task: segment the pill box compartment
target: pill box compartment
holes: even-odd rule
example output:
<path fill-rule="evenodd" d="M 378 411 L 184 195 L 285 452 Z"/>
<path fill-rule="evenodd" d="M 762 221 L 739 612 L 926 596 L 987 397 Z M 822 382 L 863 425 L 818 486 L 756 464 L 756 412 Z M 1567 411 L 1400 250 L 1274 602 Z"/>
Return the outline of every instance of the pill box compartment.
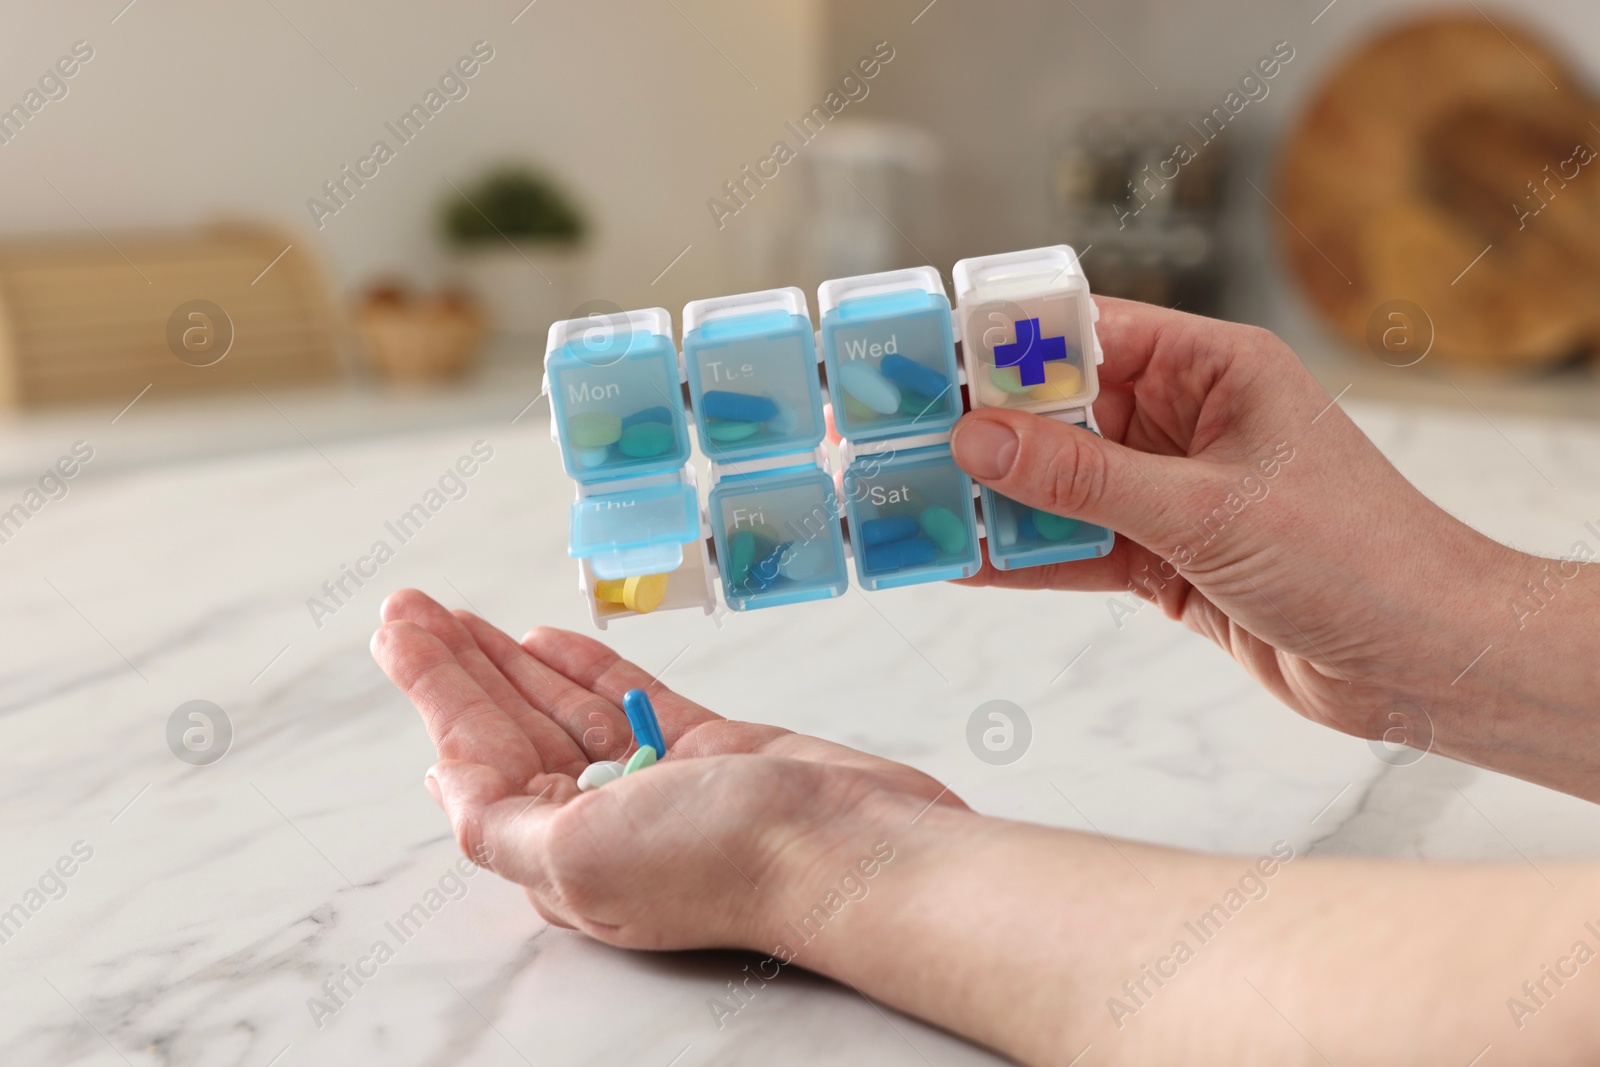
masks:
<path fill-rule="evenodd" d="M 684 309 L 683 359 L 702 452 L 715 464 L 792 452 L 809 451 L 821 442 L 825 431 L 814 336 L 803 292 L 792 288 L 691 302 Z"/>
<path fill-rule="evenodd" d="M 676 353 L 671 338 L 670 318 L 663 309 L 555 323 L 546 357 L 546 386 L 551 402 L 553 427 L 568 476 L 584 484 L 678 469 L 689 460 L 690 448 Z"/>
<path fill-rule="evenodd" d="M 1010 570 L 1100 557 L 1110 552 L 1115 535 L 1108 529 L 1085 522 L 1037 511 L 983 486 L 981 493 L 985 531 L 990 562 L 998 570 Z"/>
<path fill-rule="evenodd" d="M 678 610 L 697 609 L 704 614 L 711 614 L 716 606 L 706 539 L 698 536 L 692 541 L 680 545 L 682 563 L 668 573 L 665 594 L 654 612 Z M 579 560 L 580 590 L 589 605 L 592 620 L 599 629 L 607 629 L 609 622 L 641 614 L 621 603 L 611 603 L 597 598 L 595 591 L 601 579 L 587 560 Z"/>
<path fill-rule="evenodd" d="M 1067 245 L 960 261 L 955 268 L 964 356 L 972 407 L 1006 407 L 1041 413 L 1058 412 L 1091 404 L 1098 393 L 1097 364 L 1100 353 L 1092 326 L 1099 316 L 1074 252 Z"/>
<path fill-rule="evenodd" d="M 856 457 L 845 470 L 843 488 L 858 583 L 865 589 L 873 590 L 966 577 L 976 574 L 981 565 L 973 487 L 970 478 L 954 464 L 948 444 Z"/>
<path fill-rule="evenodd" d="M 950 309 L 938 272 L 929 267 L 825 282 L 819 290 L 822 313 L 821 336 L 835 427 L 846 440 L 865 441 L 886 437 L 947 431 L 962 412 Z"/>
<path fill-rule="evenodd" d="M 726 477 L 714 486 L 709 497 L 710 520 L 725 602 L 733 610 L 742 611 L 841 596 L 847 587 L 845 552 L 839 520 L 839 504 L 831 476 L 813 466 Z"/>

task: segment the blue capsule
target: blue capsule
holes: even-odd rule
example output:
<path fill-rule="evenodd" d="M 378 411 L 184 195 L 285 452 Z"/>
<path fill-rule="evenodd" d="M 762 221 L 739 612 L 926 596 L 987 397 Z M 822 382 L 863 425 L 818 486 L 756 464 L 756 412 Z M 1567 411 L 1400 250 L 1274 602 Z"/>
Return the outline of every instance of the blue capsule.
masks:
<path fill-rule="evenodd" d="M 1025 542 L 1033 541 L 1038 535 L 1031 513 L 1027 511 L 1020 511 L 1016 517 L 1017 534 L 1019 539 Z"/>
<path fill-rule="evenodd" d="M 755 423 L 762 423 L 778 417 L 781 410 L 771 397 L 720 390 L 713 390 L 703 393 L 699 407 L 701 414 L 708 418 Z"/>
<path fill-rule="evenodd" d="M 640 748 L 647 746 L 653 749 L 655 753 L 665 754 L 666 747 L 654 709 L 646 692 L 641 689 L 630 689 L 624 694 L 623 707 L 636 741 Z"/>
<path fill-rule="evenodd" d="M 898 353 L 892 353 L 882 358 L 879 368 L 883 375 L 900 386 L 927 397 L 938 398 L 949 388 L 949 383 L 944 375 Z"/>
<path fill-rule="evenodd" d="M 916 515 L 898 515 L 894 516 L 867 520 L 861 523 L 860 538 L 864 546 L 885 544 L 915 537 L 920 531 L 920 525 Z"/>
<path fill-rule="evenodd" d="M 864 562 L 868 571 L 876 573 L 881 571 L 900 570 L 932 563 L 938 558 L 938 547 L 931 539 L 920 535 L 912 538 L 884 543 L 867 545 L 864 549 Z"/>
<path fill-rule="evenodd" d="M 757 591 L 764 591 L 771 587 L 780 577 L 780 567 L 786 555 L 794 544 L 791 540 L 778 545 L 751 567 L 745 584 L 751 589 Z"/>

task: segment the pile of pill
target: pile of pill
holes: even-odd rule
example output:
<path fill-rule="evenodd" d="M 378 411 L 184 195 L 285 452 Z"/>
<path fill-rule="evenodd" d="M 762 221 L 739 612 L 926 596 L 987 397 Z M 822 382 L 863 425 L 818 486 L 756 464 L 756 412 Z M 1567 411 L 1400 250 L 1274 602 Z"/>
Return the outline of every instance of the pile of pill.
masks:
<path fill-rule="evenodd" d="M 832 544 L 822 536 L 780 540 L 777 531 L 764 523 L 733 530 L 728 537 L 728 575 L 734 588 L 747 592 L 766 592 L 785 582 L 803 582 L 815 577 L 833 564 Z"/>
<path fill-rule="evenodd" d="M 619 604 L 630 610 L 640 614 L 652 612 L 661 604 L 666 594 L 669 575 L 662 573 L 629 577 L 624 579 L 603 579 L 596 582 L 594 596 L 602 603 Z"/>
<path fill-rule="evenodd" d="M 573 414 L 565 421 L 576 464 L 585 468 L 595 468 L 611 462 L 653 458 L 671 451 L 678 440 L 671 412 L 666 406 L 654 406 L 621 417 L 606 411 L 590 411 Z"/>
<path fill-rule="evenodd" d="M 711 440 L 724 443 L 736 443 L 752 437 L 765 428 L 778 437 L 793 434 L 798 428 L 798 418 L 790 406 L 774 396 L 763 394 L 749 394 L 726 390 L 709 390 L 702 395 L 698 408 L 704 419 L 706 434 Z"/>
<path fill-rule="evenodd" d="M 944 412 L 944 397 L 949 391 L 949 383 L 945 375 L 903 355 L 892 353 L 883 358 L 876 368 L 870 362 L 848 361 L 838 370 L 847 413 L 854 419 L 867 421 L 909 415 L 917 417 L 933 412 Z"/>
<path fill-rule="evenodd" d="M 1083 374 L 1072 362 L 1057 361 L 1043 364 L 1045 382 L 1038 384 L 1028 385 L 1021 382 L 1020 368 L 1013 366 L 1003 367 L 989 366 L 987 375 L 988 385 L 992 387 L 984 389 L 986 401 L 997 406 L 1008 404 L 1047 401 L 1063 402 L 1076 399 L 1083 389 Z"/>
<path fill-rule="evenodd" d="M 652 705 L 646 693 L 638 688 L 625 692 L 623 706 L 638 747 L 625 764 L 617 761 L 599 761 L 588 766 L 577 779 L 578 790 L 585 792 L 601 787 L 623 776 L 634 773 L 655 764 L 660 756 L 665 754 L 666 745 Z"/>
<path fill-rule="evenodd" d="M 933 563 L 941 556 L 959 555 L 965 551 L 969 542 L 966 524 L 955 512 L 939 504 L 921 509 L 920 513 L 883 516 L 862 522 L 858 532 L 862 564 L 869 573 L 900 570 Z"/>

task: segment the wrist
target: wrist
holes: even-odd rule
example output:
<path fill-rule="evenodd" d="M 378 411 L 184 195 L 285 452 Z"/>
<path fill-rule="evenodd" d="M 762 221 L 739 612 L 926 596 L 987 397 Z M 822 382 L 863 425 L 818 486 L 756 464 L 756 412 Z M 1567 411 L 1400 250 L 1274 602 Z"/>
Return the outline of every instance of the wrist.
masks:
<path fill-rule="evenodd" d="M 794 963 L 821 972 L 825 952 L 838 937 L 824 933 L 840 926 L 847 915 L 883 885 L 889 872 L 900 873 L 905 830 L 928 803 L 922 799 L 870 789 L 841 811 L 836 809 L 795 829 L 774 849 L 762 881 L 770 881 L 779 890 L 768 897 L 751 930 L 750 947 L 773 955 L 782 964 Z M 934 805 L 929 811 L 948 810 L 948 805 Z"/>
<path fill-rule="evenodd" d="M 1510 550 L 1473 588 L 1476 605 L 1462 607 L 1455 625 L 1461 662 L 1449 663 L 1409 698 L 1433 717 L 1433 747 L 1442 754 L 1600 801 L 1600 707 L 1600 659 L 1592 654 L 1600 611 L 1600 571 L 1591 564 L 1595 551 L 1580 542 L 1567 557 L 1552 560 Z"/>

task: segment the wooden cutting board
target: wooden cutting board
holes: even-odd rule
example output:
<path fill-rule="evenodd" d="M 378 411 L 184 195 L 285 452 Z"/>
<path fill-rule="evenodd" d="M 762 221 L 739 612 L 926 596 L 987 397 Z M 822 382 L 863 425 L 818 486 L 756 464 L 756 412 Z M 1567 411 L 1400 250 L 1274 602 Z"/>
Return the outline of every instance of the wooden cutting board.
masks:
<path fill-rule="evenodd" d="M 1281 243 L 1312 304 L 1335 330 L 1364 347 L 1371 343 L 1373 319 L 1394 301 L 1411 301 L 1432 321 L 1434 357 L 1485 366 L 1539 367 L 1600 346 L 1600 101 L 1553 48 L 1505 19 L 1468 10 L 1462 14 L 1438 14 L 1396 26 L 1365 45 L 1332 72 L 1287 143 L 1277 194 Z"/>

